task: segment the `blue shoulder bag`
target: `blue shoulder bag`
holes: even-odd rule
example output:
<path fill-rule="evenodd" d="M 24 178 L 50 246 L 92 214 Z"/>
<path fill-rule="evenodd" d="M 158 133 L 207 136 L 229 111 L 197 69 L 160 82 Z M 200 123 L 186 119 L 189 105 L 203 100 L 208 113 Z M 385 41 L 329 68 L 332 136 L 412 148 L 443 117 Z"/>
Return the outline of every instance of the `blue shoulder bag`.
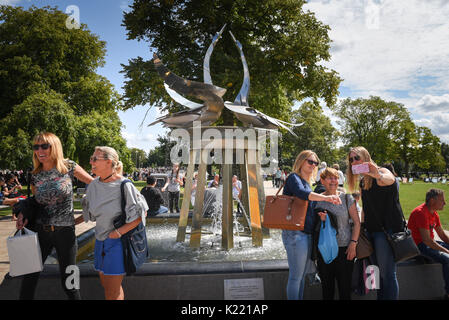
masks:
<path fill-rule="evenodd" d="M 137 227 L 122 235 L 120 239 L 121 239 L 123 250 L 125 272 L 129 275 L 135 273 L 140 266 L 148 259 L 149 253 L 145 227 L 141 221 Z M 115 219 L 113 223 L 116 229 L 122 226 L 126 223 L 126 213 L 125 209 L 126 205 L 126 198 L 124 194 L 124 185 L 127 183 L 133 183 L 129 179 L 122 181 L 120 188 L 121 190 L 121 204 L 122 214 Z"/>
<path fill-rule="evenodd" d="M 320 231 L 318 244 L 318 248 L 325 263 L 330 264 L 338 255 L 338 250 L 339 250 L 337 241 L 336 236 L 337 232 L 332 225 L 330 221 L 329 215 L 326 215 L 326 220 L 321 222 L 321 227 Z"/>

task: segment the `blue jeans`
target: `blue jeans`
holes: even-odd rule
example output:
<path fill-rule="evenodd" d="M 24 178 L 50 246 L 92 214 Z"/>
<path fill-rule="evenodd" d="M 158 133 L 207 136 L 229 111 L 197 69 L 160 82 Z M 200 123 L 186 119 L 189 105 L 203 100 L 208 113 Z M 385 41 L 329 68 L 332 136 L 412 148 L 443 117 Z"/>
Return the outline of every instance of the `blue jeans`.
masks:
<path fill-rule="evenodd" d="M 282 238 L 287 254 L 289 269 L 289 274 L 287 286 L 287 300 L 302 300 L 303 298 L 305 280 L 305 276 L 307 264 L 310 258 L 311 252 L 312 239 L 311 235 L 305 233 L 300 231 L 286 230 L 282 230 Z"/>
<path fill-rule="evenodd" d="M 396 263 L 394 260 L 393 252 L 388 242 L 384 232 L 371 232 L 369 234 L 371 238 L 374 249 L 373 257 L 379 268 L 380 276 L 380 288 L 377 293 L 377 300 L 397 300 L 399 295 L 399 287 L 397 279 L 397 272 Z"/>
<path fill-rule="evenodd" d="M 164 206 L 161 205 L 159 209 L 156 211 L 148 211 L 148 216 L 155 216 L 159 214 L 167 213 L 168 212 L 168 208 Z"/>
<path fill-rule="evenodd" d="M 433 249 L 429 247 L 422 242 L 418 244 L 418 248 L 419 248 L 422 254 L 429 257 L 436 262 L 442 264 L 443 277 L 445 284 L 445 288 L 446 294 L 449 294 L 449 254 Z M 449 245 L 444 242 L 440 241 L 435 241 L 439 244 L 447 249 L 449 249 Z"/>

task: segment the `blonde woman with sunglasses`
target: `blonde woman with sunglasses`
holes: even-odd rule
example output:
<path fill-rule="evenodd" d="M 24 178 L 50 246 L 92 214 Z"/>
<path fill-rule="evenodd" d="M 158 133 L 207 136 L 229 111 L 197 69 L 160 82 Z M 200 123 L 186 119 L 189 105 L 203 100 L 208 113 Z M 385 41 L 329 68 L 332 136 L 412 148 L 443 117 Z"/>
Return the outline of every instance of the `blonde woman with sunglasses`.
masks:
<path fill-rule="evenodd" d="M 362 208 L 362 223 L 372 241 L 375 253 L 372 256 L 379 267 L 380 275 L 380 289 L 376 291 L 378 300 L 394 300 L 398 299 L 399 289 L 396 272 L 396 265 L 392 250 L 387 240 L 384 230 L 389 233 L 395 233 L 403 230 L 404 226 L 402 209 L 399 200 L 399 191 L 398 184 L 394 176 L 388 169 L 377 166 L 366 149 L 361 146 L 350 149 L 347 159 L 348 163 L 347 178 L 349 188 L 352 192 L 360 190 L 363 207 Z"/>
<path fill-rule="evenodd" d="M 131 183 L 125 183 L 124 188 L 124 195 L 126 203 L 126 223 L 119 228 L 115 229 L 113 221 L 122 214 L 121 201 L 121 184 L 125 179 L 122 175 L 122 164 L 115 149 L 105 146 L 96 147 L 90 160 L 92 171 L 97 177 L 90 185 L 82 201 L 84 221 L 96 221 L 95 231 L 94 266 L 95 270 L 99 272 L 100 281 L 103 287 L 106 300 L 124 300 L 124 294 L 122 282 L 126 273 L 125 269 L 121 236 L 138 226 L 141 221 L 145 224 L 145 220 L 148 208 L 145 198 Z"/>
<path fill-rule="evenodd" d="M 309 201 L 306 217 L 305 226 L 303 231 L 289 230 L 282 230 L 282 240 L 287 253 L 289 268 L 289 274 L 287 286 L 287 298 L 290 300 L 300 300 L 303 298 L 304 284 L 304 279 L 306 268 L 311 256 L 312 240 L 312 234 L 317 216 L 312 212 L 316 201 L 326 201 L 337 205 L 341 204 L 341 199 L 336 195 L 324 195 L 313 192 L 311 188 L 313 180 L 317 173 L 317 167 L 320 161 L 316 153 L 310 150 L 303 150 L 297 157 L 293 166 L 293 171 L 287 178 L 283 191 L 283 195 L 295 196 L 301 199 Z"/>
<path fill-rule="evenodd" d="M 53 133 L 45 132 L 37 135 L 33 140 L 33 168 L 30 186 L 36 201 L 44 207 L 44 214 L 34 218 L 35 223 L 34 228 L 38 235 L 42 256 L 42 261 L 46 260 L 52 249 L 56 249 L 60 270 L 62 286 L 69 299 L 77 300 L 81 298 L 78 289 L 67 289 L 65 283 L 70 273 L 66 273 L 67 266 L 76 264 L 77 245 L 75 231 L 75 224 L 82 222 L 82 217 L 75 222 L 73 211 L 73 186 L 72 181 L 74 176 L 88 185 L 93 179 L 85 170 L 73 161 L 64 158 L 62 145 L 60 139 Z M 40 273 L 24 275 L 20 293 L 20 299 L 33 299 Z M 16 224 L 17 229 L 21 229 L 28 224 L 29 217 L 25 217 L 19 212 Z"/>

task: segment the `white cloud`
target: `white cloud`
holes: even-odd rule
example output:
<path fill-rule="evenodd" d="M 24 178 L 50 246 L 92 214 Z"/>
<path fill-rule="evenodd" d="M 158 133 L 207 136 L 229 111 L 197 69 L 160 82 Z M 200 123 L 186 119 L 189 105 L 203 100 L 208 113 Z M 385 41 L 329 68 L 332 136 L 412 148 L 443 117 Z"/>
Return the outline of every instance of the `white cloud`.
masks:
<path fill-rule="evenodd" d="M 386 100 L 403 103 L 413 113 L 412 117 L 423 122 L 427 122 L 434 133 L 443 132 L 442 128 L 437 131 L 433 128 L 439 128 L 440 121 L 428 113 L 437 110 L 449 120 L 449 96 L 445 93 L 449 91 L 449 39 L 449 1 L 433 0 L 424 1 L 418 0 L 312 0 L 304 7 L 315 13 L 318 19 L 330 26 L 329 36 L 333 40 L 331 52 L 333 58 L 324 65 L 337 71 L 344 80 L 342 86 L 350 88 L 349 96 L 353 98 L 376 95 Z M 447 136 L 441 136 L 442 140 L 449 141 Z"/>
<path fill-rule="evenodd" d="M 22 0 L 0 0 L 0 5 L 9 5 L 13 6 L 19 3 Z"/>
<path fill-rule="evenodd" d="M 429 113 L 440 112 L 447 113 L 449 109 L 449 94 L 444 94 L 446 95 L 438 96 L 426 95 L 424 96 L 417 102 L 416 107 L 416 111 L 424 113 Z"/>
<path fill-rule="evenodd" d="M 122 132 L 122 136 L 127 142 L 127 146 L 130 148 L 138 148 L 143 150 L 147 152 L 153 148 L 158 145 L 157 138 L 157 134 L 151 133 L 149 129 L 142 129 L 142 131 L 131 132 L 124 130 Z"/>

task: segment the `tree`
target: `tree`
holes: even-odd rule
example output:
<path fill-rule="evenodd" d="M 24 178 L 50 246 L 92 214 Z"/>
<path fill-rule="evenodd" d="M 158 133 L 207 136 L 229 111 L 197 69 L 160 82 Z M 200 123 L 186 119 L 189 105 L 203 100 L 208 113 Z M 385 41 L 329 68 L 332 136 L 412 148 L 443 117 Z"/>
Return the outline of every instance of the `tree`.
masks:
<path fill-rule="evenodd" d="M 117 150 L 119 157 L 123 164 L 123 168 L 125 172 L 131 172 L 134 166 L 130 158 L 131 156 L 130 151 L 126 146 L 126 142 L 121 136 L 120 132 L 122 124 L 116 111 L 110 111 L 103 113 L 93 111 L 85 116 L 77 117 L 76 125 L 75 129 L 77 138 L 75 143 L 76 149 L 76 157 L 75 158 L 81 166 L 86 167 L 89 165 L 89 157 L 93 154 L 95 146 L 110 146 Z"/>
<path fill-rule="evenodd" d="M 336 145 L 339 137 L 339 133 L 332 125 L 330 120 L 323 112 L 322 108 L 319 104 L 315 104 L 311 102 L 306 102 L 301 105 L 299 109 L 293 112 L 292 117 L 295 123 L 305 123 L 301 126 L 293 129 L 298 138 L 288 134 L 283 136 L 281 149 L 282 153 L 280 158 L 283 160 L 281 165 L 292 165 L 298 154 L 302 151 L 307 149 L 312 150 L 317 154 L 321 161 L 325 161 L 330 164 L 338 162 L 339 158 Z"/>
<path fill-rule="evenodd" d="M 378 97 L 371 96 L 368 100 L 360 98 L 353 100 L 350 98 L 345 99 L 333 108 L 334 114 L 340 119 L 336 122 L 341 126 L 343 141 L 346 146 L 364 146 L 370 153 L 372 157 L 376 162 L 381 163 L 387 161 L 391 161 L 392 157 L 396 157 L 397 151 L 393 142 L 397 140 L 398 126 L 403 122 L 411 122 L 408 111 L 402 104 L 394 102 L 387 102 Z"/>
<path fill-rule="evenodd" d="M 441 146 L 440 139 L 436 136 L 432 134 L 430 129 L 426 127 L 418 127 L 417 130 L 418 143 L 418 147 L 416 151 L 415 162 L 418 167 L 427 171 L 443 172 L 445 167 L 445 162 L 443 157 L 441 154 Z"/>
<path fill-rule="evenodd" d="M 79 29 L 67 29 L 66 24 L 67 15 L 55 8 L 38 8 L 33 6 L 26 10 L 22 8 L 3 5 L 0 10 L 0 133 L 2 137 L 0 144 L 3 155 L 0 160 L 0 167 L 12 169 L 28 168 L 31 163 L 31 141 L 34 135 L 41 131 L 49 131 L 58 135 L 63 144 L 65 156 L 73 159 L 84 166 L 88 165 L 90 156 L 96 145 L 109 145 L 115 147 L 122 156 L 127 154 L 126 142 L 120 135 L 121 123 L 116 112 L 120 107 L 119 95 L 107 79 L 95 73 L 96 69 L 104 64 L 105 43 L 87 29 L 86 25 L 82 24 Z M 124 166 L 130 166 L 125 158 Z"/>
<path fill-rule="evenodd" d="M 171 166 L 172 164 L 170 160 L 170 152 L 173 147 L 177 142 L 170 141 L 168 134 L 165 136 L 158 135 L 157 141 L 159 142 L 159 146 L 157 146 L 153 149 L 149 151 L 148 158 L 148 162 L 150 166 L 156 166 L 160 167 L 167 166 Z"/>
<path fill-rule="evenodd" d="M 146 152 L 144 150 L 137 148 L 131 148 L 130 150 L 130 154 L 133 164 L 135 168 L 142 168 L 147 166 L 148 162 L 148 160 Z"/>
<path fill-rule="evenodd" d="M 448 144 L 443 142 L 441 145 L 441 153 L 443 157 L 446 164 L 445 166 L 446 170 L 446 172 L 448 172 L 449 166 L 449 146 Z"/>
<path fill-rule="evenodd" d="M 39 93 L 28 96 L 22 103 L 14 107 L 13 111 L 8 114 L 1 122 L 0 127 L 0 134 L 3 138 L 0 141 L 0 150 L 2 150 L 2 156 L 0 159 L 0 167 L 5 168 L 14 169 L 27 168 L 31 166 L 31 159 L 32 155 L 31 148 L 32 138 L 41 131 L 47 131 L 55 133 L 61 140 L 63 144 L 64 152 L 66 157 L 73 158 L 75 149 L 75 140 L 76 132 L 73 125 L 76 122 L 74 112 L 63 99 L 61 95 L 55 92 Z"/>
<path fill-rule="evenodd" d="M 207 48 L 216 33 L 225 23 L 242 45 L 251 75 L 250 105 L 269 115 L 286 120 L 290 118 L 290 112 L 294 102 L 309 97 L 315 100 L 322 97 L 328 105 L 333 105 L 336 101 L 340 79 L 335 71 L 323 67 L 320 63 L 330 59 L 330 39 L 328 35 L 329 27 L 317 20 L 313 13 L 303 11 L 304 0 L 269 1 L 247 0 L 230 1 L 226 0 L 173 1 L 135 0 L 131 7 L 131 11 L 124 14 L 123 23 L 127 30 L 128 39 L 146 40 L 173 72 L 187 79 L 202 81 L 202 63 Z M 153 62 L 139 57 L 130 60 L 128 65 L 122 65 L 126 80 L 124 109 L 148 103 L 152 106 L 167 108 L 170 112 L 178 110 L 165 91 L 161 80 L 154 69 Z M 233 101 L 241 87 L 243 74 L 239 53 L 227 31 L 216 46 L 211 59 L 211 74 L 215 85 L 227 88 L 225 100 Z M 235 120 L 230 112 L 223 111 L 223 124 L 233 125 Z"/>

